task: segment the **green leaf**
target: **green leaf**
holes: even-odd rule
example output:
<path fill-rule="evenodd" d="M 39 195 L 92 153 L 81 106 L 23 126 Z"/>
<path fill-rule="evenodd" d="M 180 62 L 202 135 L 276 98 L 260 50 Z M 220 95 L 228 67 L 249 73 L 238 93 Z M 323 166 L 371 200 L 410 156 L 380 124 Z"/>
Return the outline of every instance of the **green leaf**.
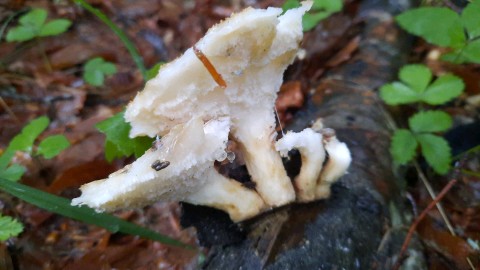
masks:
<path fill-rule="evenodd" d="M 312 7 L 310 11 L 304 15 L 302 23 L 303 31 L 309 31 L 316 27 L 319 23 L 321 21 L 327 18 L 334 13 L 340 11 L 343 7 L 343 2 L 340 0 L 315 0 Z"/>
<path fill-rule="evenodd" d="M 5 150 L 0 156 L 0 170 L 6 169 L 6 168 L 11 161 L 17 151 L 31 152 L 35 139 L 47 128 L 50 121 L 47 117 L 43 116 L 33 120 L 23 128 L 21 132 L 14 137 L 10 142 L 8 146 Z"/>
<path fill-rule="evenodd" d="M 300 2 L 297 0 L 286 0 L 282 6 L 282 9 L 284 12 L 290 9 L 296 8 L 300 6 Z"/>
<path fill-rule="evenodd" d="M 97 70 L 91 70 L 93 71 L 85 72 L 84 74 L 84 78 L 86 82 L 93 86 L 102 86 L 104 83 L 104 75 L 101 71 Z"/>
<path fill-rule="evenodd" d="M 63 135 L 53 135 L 46 138 L 42 141 L 39 144 L 37 149 L 36 154 L 43 155 L 47 160 L 56 156 L 62 151 L 70 146 L 70 144 L 66 137 Z"/>
<path fill-rule="evenodd" d="M 440 58 L 441 60 L 451 62 L 457 64 L 461 64 L 467 62 L 468 62 L 468 60 L 463 54 L 463 48 L 460 49 L 456 49 L 450 52 L 443 54 Z"/>
<path fill-rule="evenodd" d="M 48 127 L 50 121 L 47 117 L 43 116 L 33 120 L 22 129 L 21 133 L 15 136 L 11 141 L 6 150 L 17 151 L 31 152 L 33 144 L 37 137 Z"/>
<path fill-rule="evenodd" d="M 162 62 L 160 62 L 156 64 L 147 71 L 147 80 L 153 79 L 158 73 L 160 68 L 164 63 Z"/>
<path fill-rule="evenodd" d="M 12 181 L 18 181 L 23 175 L 26 171 L 26 168 L 18 164 L 13 164 L 6 168 L 7 169 L 0 170 L 0 177 Z"/>
<path fill-rule="evenodd" d="M 431 134 L 419 134 L 421 135 L 416 135 L 416 137 L 421 146 L 422 152 L 423 155 L 429 164 L 434 170 L 436 172 L 440 174 L 446 174 L 450 168 L 451 158 L 451 150 L 449 146 L 447 141 L 441 137 Z"/>
<path fill-rule="evenodd" d="M 343 6 L 343 1 L 339 0 L 314 0 L 312 8 L 313 11 L 325 11 L 331 13 L 338 12 L 342 10 Z"/>
<path fill-rule="evenodd" d="M 106 135 L 106 158 L 111 161 L 111 157 L 130 156 L 133 154 L 137 157 L 141 156 L 152 145 L 153 139 L 146 137 L 137 137 L 132 139 L 128 136 L 131 128 L 130 124 L 126 123 L 124 119 L 124 112 L 121 112 L 101 122 L 96 125 L 97 129 Z"/>
<path fill-rule="evenodd" d="M 58 214 L 90 224 L 96 225 L 104 228 L 113 233 L 120 232 L 128 234 L 135 235 L 170 245 L 195 250 L 195 248 L 187 244 L 181 242 L 148 229 L 126 221 L 111 215 L 99 213 L 92 209 L 84 206 L 80 207 L 72 206 L 67 199 L 44 192 L 19 183 L 9 181 L 4 179 L 0 179 L 0 190 L 10 194 L 20 199 L 51 212 Z"/>
<path fill-rule="evenodd" d="M 86 82 L 94 86 L 102 86 L 104 82 L 105 75 L 111 75 L 115 73 L 116 69 L 115 65 L 109 62 L 103 61 L 105 60 L 99 57 L 91 59 L 84 65 L 84 78 Z"/>
<path fill-rule="evenodd" d="M 475 41 L 468 43 L 462 51 L 462 56 L 469 62 L 480 64 L 480 39 L 475 40 Z"/>
<path fill-rule="evenodd" d="M 100 67 L 101 71 L 106 75 L 111 75 L 115 74 L 117 70 L 115 65 L 112 63 L 108 62 L 104 62 Z"/>
<path fill-rule="evenodd" d="M 396 163 L 404 165 L 405 164 L 412 160 L 415 155 L 418 144 L 413 134 L 408 130 L 404 129 L 396 130 L 392 138 L 391 146 L 390 147 L 390 151 L 395 162 Z"/>
<path fill-rule="evenodd" d="M 114 23 L 102 12 L 99 9 L 95 8 L 84 0 L 72 0 L 77 4 L 87 10 L 94 15 L 109 27 L 118 37 L 122 42 L 132 57 L 135 63 L 139 69 L 145 81 L 146 75 L 146 69 L 143 63 L 143 59 L 140 55 L 138 51 L 133 43 L 121 29 Z"/>
<path fill-rule="evenodd" d="M 303 31 L 306 32 L 310 31 L 311 30 L 316 27 L 319 23 L 319 22 L 323 20 L 331 15 L 331 13 L 327 12 L 323 11 L 325 12 L 307 13 L 305 14 L 303 18 L 302 23 Z"/>
<path fill-rule="evenodd" d="M 16 41 L 20 42 L 27 41 L 32 39 L 36 36 L 36 32 L 30 27 L 20 26 L 16 26 L 18 27 L 11 28 L 8 32 L 6 37 L 6 41 L 8 42 L 12 42 Z"/>
<path fill-rule="evenodd" d="M 477 1 L 471 1 L 464 9 L 461 15 L 461 20 L 463 24 L 467 31 L 469 39 L 473 39 L 480 36 L 480 1 L 476 0 Z"/>
<path fill-rule="evenodd" d="M 126 155 L 111 141 L 107 139 L 105 141 L 105 148 L 104 146 L 105 156 L 106 160 L 109 162 L 113 161 L 116 158 L 120 158 Z"/>
<path fill-rule="evenodd" d="M 419 112 L 409 118 L 409 126 L 412 131 L 416 133 L 431 132 L 440 132 L 445 131 L 452 126 L 452 119 L 450 115 L 442 111 L 426 111 L 424 112 Z"/>
<path fill-rule="evenodd" d="M 7 216 L 0 215 L 0 241 L 5 241 L 9 239 L 10 237 L 14 237 L 21 233 L 23 230 L 23 225 L 19 222 L 11 217 Z"/>
<path fill-rule="evenodd" d="M 421 100 L 419 94 L 415 91 L 406 85 L 402 83 L 398 82 L 394 82 L 392 83 L 383 85 L 380 89 L 380 96 L 387 104 L 392 105 L 405 104 L 417 102 Z"/>
<path fill-rule="evenodd" d="M 396 19 L 400 26 L 410 33 L 415 35 L 420 36 L 429 42 L 436 45 L 455 48 L 461 47 L 465 42 L 465 36 L 462 23 L 458 14 L 448 8 L 440 7 L 420 7 L 422 8 L 412 9 L 407 11 L 397 16 Z"/>
<path fill-rule="evenodd" d="M 40 29 L 38 36 L 42 37 L 47 36 L 54 36 L 65 32 L 70 27 L 71 23 L 71 21 L 66 19 L 57 19 L 51 21 L 47 23 L 43 26 Z"/>
<path fill-rule="evenodd" d="M 21 17 L 20 17 L 19 21 L 21 25 L 32 27 L 34 29 L 40 29 L 40 27 L 44 24 L 47 17 L 47 11 L 44 9 L 33 9 Z"/>
<path fill-rule="evenodd" d="M 432 79 L 432 74 L 429 68 L 424 65 L 418 64 L 414 64 L 410 65 L 407 65 L 401 68 L 399 74 L 399 78 L 414 90 L 418 93 L 422 93 L 425 90 Z"/>
<path fill-rule="evenodd" d="M 465 86 L 462 79 L 454 75 L 449 74 L 440 77 L 436 80 L 428 87 L 423 96 L 423 101 L 431 105 L 438 105 L 443 104 L 459 96 L 463 91 Z"/>
<path fill-rule="evenodd" d="M 309 31 L 317 26 L 319 22 L 328 17 L 332 14 L 336 12 L 341 11 L 343 7 L 343 0 L 314 0 L 313 5 L 310 11 L 304 15 L 302 23 L 304 33 L 305 32 Z M 299 7 L 301 5 L 299 1 L 295 0 L 286 0 L 283 5 L 282 8 L 284 12 L 290 9 Z"/>

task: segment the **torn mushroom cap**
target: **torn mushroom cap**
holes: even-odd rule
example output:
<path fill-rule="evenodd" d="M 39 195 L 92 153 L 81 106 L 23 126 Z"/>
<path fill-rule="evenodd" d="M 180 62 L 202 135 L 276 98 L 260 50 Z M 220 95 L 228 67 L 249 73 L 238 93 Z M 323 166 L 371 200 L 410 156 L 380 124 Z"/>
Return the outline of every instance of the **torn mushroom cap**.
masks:
<path fill-rule="evenodd" d="M 195 45 L 210 61 L 226 82 L 227 88 L 217 84 L 192 49 L 188 49 L 182 56 L 161 68 L 157 76 L 148 82 L 145 87 L 128 106 L 125 115 L 126 120 L 132 124 L 131 136 L 146 135 L 151 136 L 167 134 L 169 130 L 175 126 L 186 122 L 193 117 L 200 117 L 205 120 L 214 119 L 223 116 L 230 116 L 232 121 L 231 128 L 232 134 L 241 145 L 248 170 L 260 195 L 269 206 L 280 206 L 296 199 L 293 187 L 284 169 L 279 154 L 275 151 L 271 134 L 274 133 L 275 120 L 273 112 L 276 96 L 283 79 L 283 73 L 287 66 L 292 63 L 303 35 L 302 28 L 302 15 L 313 5 L 311 1 L 303 3 L 301 7 L 289 10 L 283 16 L 281 8 L 258 9 L 248 8 L 210 29 L 206 35 Z"/>
<path fill-rule="evenodd" d="M 141 157 L 123 169 L 112 174 L 106 179 L 92 182 L 81 187 L 82 195 L 72 200 L 73 205 L 87 205 L 100 211 L 112 211 L 117 209 L 139 207 L 158 201 L 183 201 L 215 207 L 226 211 L 235 222 L 257 215 L 265 206 L 261 198 L 254 192 L 244 187 L 239 183 L 220 175 L 213 166 L 215 160 L 223 160 L 226 156 L 225 148 L 228 137 L 230 121 L 228 117 L 224 117 L 204 123 L 200 118 L 194 118 L 184 124 L 178 125 L 162 138 L 160 147 L 150 149 Z M 163 161 L 164 167 L 156 170 L 160 167 L 151 168 L 155 164 L 160 165 Z M 165 166 L 166 162 L 170 164 Z"/>

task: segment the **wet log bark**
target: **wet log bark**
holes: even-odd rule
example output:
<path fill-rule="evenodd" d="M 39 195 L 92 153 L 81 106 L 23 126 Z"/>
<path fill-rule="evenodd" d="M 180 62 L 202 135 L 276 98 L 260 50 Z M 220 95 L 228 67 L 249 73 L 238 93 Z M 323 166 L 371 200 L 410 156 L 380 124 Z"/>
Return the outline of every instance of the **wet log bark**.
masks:
<path fill-rule="evenodd" d="M 347 143 L 352 153 L 353 160 L 349 173 L 333 186 L 331 198 L 308 204 L 294 204 L 271 212 L 237 226 L 228 222 L 228 217 L 217 218 L 208 211 L 212 210 L 184 205 L 183 225 L 193 225 L 197 227 L 200 242 L 211 248 L 203 269 L 390 269 L 395 260 L 405 236 L 404 217 L 407 212 L 401 195 L 404 184 L 394 175 L 388 147 L 391 133 L 385 113 L 375 91 L 380 86 L 396 78 L 399 67 L 405 63 L 411 44 L 411 38 L 396 27 L 393 16 L 410 7 L 411 2 L 405 1 L 370 0 L 362 2 L 355 12 L 351 29 L 345 31 L 346 35 L 358 35 L 360 39 L 358 48 L 349 60 L 331 70 L 318 81 L 311 83 L 316 86 L 302 110 L 295 114 L 295 119 L 288 129 L 300 131 L 321 116 L 324 120 L 325 126 L 335 128 L 338 138 Z M 296 64 L 290 70 L 290 75 L 301 70 L 311 70 L 321 56 L 315 54 L 315 48 L 307 48 L 311 43 L 306 35 L 307 60 Z M 414 269 L 422 269 L 422 256 L 412 248 L 409 260 Z M 286 167 L 295 168 L 295 158 Z M 317 27 L 316 31 L 322 31 L 322 27 Z"/>

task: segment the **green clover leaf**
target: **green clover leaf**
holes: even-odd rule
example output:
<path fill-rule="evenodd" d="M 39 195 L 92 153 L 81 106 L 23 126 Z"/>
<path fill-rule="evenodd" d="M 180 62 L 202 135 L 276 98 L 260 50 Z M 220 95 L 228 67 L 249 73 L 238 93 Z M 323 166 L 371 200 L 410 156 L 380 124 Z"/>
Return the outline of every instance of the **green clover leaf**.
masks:
<path fill-rule="evenodd" d="M 445 103 L 460 95 L 463 91 L 465 86 L 461 78 L 454 75 L 449 74 L 438 77 L 432 84 L 428 85 L 430 83 L 432 76 L 431 71 L 424 65 L 415 64 L 413 65 L 406 65 L 400 70 L 399 75 L 401 82 L 395 82 L 383 85 L 380 89 L 380 96 L 387 104 L 392 105 L 407 104 L 417 102 L 424 102 L 431 105 L 437 105 Z"/>
<path fill-rule="evenodd" d="M 70 146 L 70 144 L 66 137 L 62 135 L 52 135 L 42 140 L 38 146 L 36 153 L 38 155 L 43 155 L 46 159 L 50 159 L 56 156 L 62 151 Z"/>
<path fill-rule="evenodd" d="M 91 59 L 84 65 L 84 74 L 83 76 L 86 82 L 94 86 L 101 86 L 104 84 L 105 76 L 115 74 L 117 70 L 114 64 L 106 61 L 99 57 Z"/>
<path fill-rule="evenodd" d="M 343 2 L 340 0 L 314 0 L 311 10 L 304 15 L 302 23 L 304 33 L 305 32 L 310 31 L 318 25 L 320 21 L 325 19 L 334 13 L 341 11 L 343 7 Z M 288 0 L 284 2 L 282 8 L 284 12 L 290 9 L 300 7 L 300 1 L 296 0 Z"/>
<path fill-rule="evenodd" d="M 3 241 L 7 240 L 11 237 L 17 236 L 19 234 L 23 231 L 23 225 L 19 222 L 11 217 L 7 216 L 4 216 L 0 215 L 0 241 Z"/>
<path fill-rule="evenodd" d="M 71 24 L 71 21 L 64 19 L 58 19 L 45 23 L 48 15 L 46 9 L 32 9 L 27 13 L 19 18 L 19 25 L 9 30 L 5 39 L 9 42 L 18 41 L 18 42 L 27 41 L 37 37 L 52 36 L 57 35 L 64 32 L 68 29 Z"/>
<path fill-rule="evenodd" d="M 436 172 L 440 174 L 446 174 L 450 168 L 451 158 L 451 150 L 449 146 L 447 141 L 443 138 L 432 134 L 420 134 L 415 136 L 416 137 L 421 146 L 422 154 L 430 165 L 434 170 Z"/>
<path fill-rule="evenodd" d="M 396 20 L 400 25 L 404 29 L 408 32 L 415 35 L 420 36 L 430 43 L 445 47 L 457 48 L 462 47 L 466 40 L 463 29 L 463 26 L 459 15 L 450 9 L 442 7 L 422 7 L 415 9 L 409 10 L 397 16 Z"/>
<path fill-rule="evenodd" d="M 395 162 L 399 164 L 403 165 L 407 163 L 412 160 L 415 155 L 418 144 L 413 133 L 408 130 L 404 129 L 400 129 L 395 131 L 394 135 L 393 135 L 391 144 L 390 151 Z"/>
<path fill-rule="evenodd" d="M 411 130 L 415 133 L 436 132 L 440 132 L 448 130 L 452 125 L 452 119 L 450 115 L 442 111 L 425 111 L 423 112 L 419 112 L 409 118 L 409 126 Z"/>

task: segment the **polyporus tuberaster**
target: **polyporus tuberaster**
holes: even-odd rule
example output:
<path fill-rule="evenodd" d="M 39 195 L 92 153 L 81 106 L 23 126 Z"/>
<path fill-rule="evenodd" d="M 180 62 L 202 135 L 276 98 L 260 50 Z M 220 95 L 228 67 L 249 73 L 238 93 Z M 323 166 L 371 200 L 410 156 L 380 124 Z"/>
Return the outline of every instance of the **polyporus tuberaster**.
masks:
<path fill-rule="evenodd" d="M 72 201 L 74 205 L 84 204 L 102 211 L 107 211 L 144 205 L 157 201 L 182 201 L 219 208 L 227 212 L 234 221 L 244 220 L 272 207 L 284 205 L 297 199 L 295 190 L 283 166 L 281 157 L 274 145 L 275 131 L 274 103 L 283 78 L 283 72 L 294 59 L 303 35 L 302 28 L 302 16 L 311 6 L 311 2 L 304 2 L 301 7 L 290 10 L 283 14 L 281 8 L 256 9 L 248 8 L 212 28 L 194 47 L 187 50 L 181 57 L 162 67 L 155 78 L 147 82 L 146 86 L 127 107 L 125 118 L 132 125 L 131 136 L 147 135 L 153 137 L 159 135 L 163 137 L 160 142 L 132 164 L 104 179 L 81 186 L 82 195 Z M 301 174 L 295 181 L 300 201 L 310 201 L 326 194 L 316 190 L 323 190 L 325 181 L 319 180 L 326 173 L 321 169 L 325 154 L 323 138 L 319 133 L 309 130 L 296 134 L 296 142 L 285 143 L 290 133 L 277 143 L 278 150 L 284 151 L 297 147 L 305 158 Z M 255 190 L 245 188 L 241 184 L 218 173 L 213 166 L 215 160 L 222 161 L 227 155 L 225 150 L 229 135 L 238 142 L 252 180 L 256 185 Z M 348 164 L 335 171 L 334 178 L 344 173 L 350 161 L 347 146 Z M 328 149 L 328 142 L 326 147 L 330 157 L 334 156 Z"/>

